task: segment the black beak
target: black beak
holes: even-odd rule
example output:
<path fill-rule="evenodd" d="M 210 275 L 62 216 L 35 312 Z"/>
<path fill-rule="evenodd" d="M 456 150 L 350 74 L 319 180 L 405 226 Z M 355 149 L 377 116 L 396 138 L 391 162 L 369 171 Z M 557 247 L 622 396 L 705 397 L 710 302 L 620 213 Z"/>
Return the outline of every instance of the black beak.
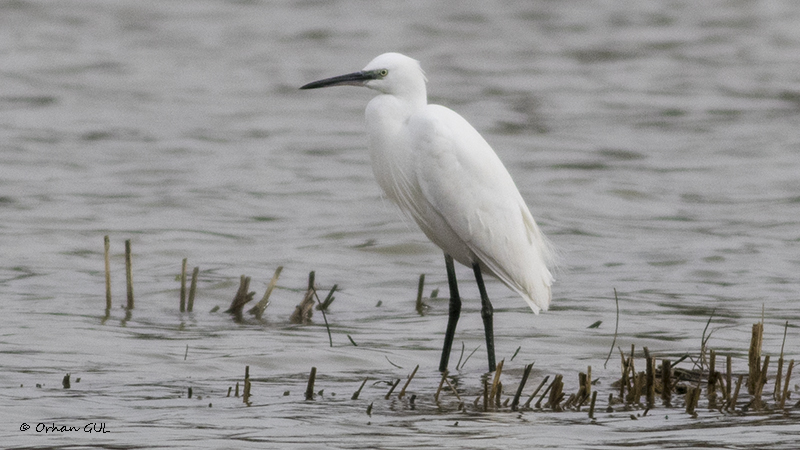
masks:
<path fill-rule="evenodd" d="M 364 86 L 366 82 L 377 78 L 377 75 L 371 71 L 361 71 L 312 82 L 300 87 L 302 90 L 344 85 L 357 86 Z"/>

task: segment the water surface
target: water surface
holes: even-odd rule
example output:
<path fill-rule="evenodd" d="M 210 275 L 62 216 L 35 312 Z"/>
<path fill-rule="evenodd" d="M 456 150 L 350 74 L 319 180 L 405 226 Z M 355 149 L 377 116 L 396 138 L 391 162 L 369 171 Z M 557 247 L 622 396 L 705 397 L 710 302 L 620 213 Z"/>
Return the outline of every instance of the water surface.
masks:
<path fill-rule="evenodd" d="M 442 254 L 382 196 L 371 175 L 362 114 L 371 92 L 350 88 L 305 92 L 296 89 L 308 81 L 357 70 L 383 51 L 400 51 L 420 60 L 429 77 L 429 99 L 457 110 L 482 132 L 508 167 L 541 227 L 562 253 L 552 310 L 538 317 L 496 280 L 488 286 L 495 305 L 497 357 L 507 360 L 507 383 L 516 383 L 525 364 L 535 360 L 534 379 L 562 372 L 570 390 L 588 364 L 605 392 L 620 370 L 615 360 L 602 369 L 614 335 L 616 288 L 620 307 L 618 347 L 646 346 L 659 358 L 697 352 L 709 317 L 712 349 L 735 356 L 735 370 L 744 371 L 751 324 L 765 318 L 764 350 L 777 358 L 787 320 L 786 358 L 798 358 L 800 239 L 800 27 L 800 8 L 791 1 L 690 2 L 512 1 L 489 7 L 479 2 L 413 2 L 409 3 L 209 1 L 167 2 L 85 1 L 81 2 L 11 1 L 0 3 L 0 293 L 2 437 L 9 448 L 222 448 L 317 448 L 322 444 L 343 448 L 509 448 L 534 445 L 541 448 L 795 447 L 798 415 L 733 417 L 705 411 L 695 420 L 678 410 L 659 409 L 633 422 L 629 413 L 605 414 L 592 426 L 584 413 L 485 413 L 457 411 L 451 397 L 441 410 L 429 400 L 438 383 L 437 365 L 448 304 Z M 259 298 L 277 266 L 285 266 L 264 322 L 236 323 L 213 307 L 226 308 L 245 273 Z M 288 323 L 312 269 L 321 291 L 340 286 L 329 314 L 333 349 L 318 312 L 308 327 Z M 458 268 L 465 308 L 455 342 L 470 351 L 483 343 L 477 297 L 469 268 Z M 194 313 L 177 311 L 181 259 L 201 268 Z M 20 423 L 107 424 L 108 434 L 20 432 Z M 456 375 L 472 401 L 479 393 L 485 358 L 481 348 Z M 409 389 L 419 396 L 413 409 L 407 400 L 382 400 L 390 381 L 406 377 L 418 363 L 421 369 Z M 103 235 L 111 235 L 114 307 L 104 319 Z M 136 309 L 126 318 L 123 244 L 132 240 Z M 441 289 L 424 317 L 413 309 L 418 276 L 426 273 L 426 294 Z M 250 365 L 254 405 L 226 395 Z M 303 395 L 310 366 L 317 366 L 319 397 L 307 403 Z M 370 378 L 359 400 L 349 400 L 364 378 Z M 64 374 L 73 374 L 70 390 L 60 387 Z"/>

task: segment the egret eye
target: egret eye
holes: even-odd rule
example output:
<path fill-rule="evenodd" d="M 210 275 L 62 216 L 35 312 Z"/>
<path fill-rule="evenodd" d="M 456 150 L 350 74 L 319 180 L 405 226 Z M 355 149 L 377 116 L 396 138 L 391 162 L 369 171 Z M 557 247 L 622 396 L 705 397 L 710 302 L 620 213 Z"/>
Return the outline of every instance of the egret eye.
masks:
<path fill-rule="evenodd" d="M 388 69 L 381 69 L 379 72 L 380 77 L 382 77 L 382 78 L 387 76 L 389 72 Z"/>

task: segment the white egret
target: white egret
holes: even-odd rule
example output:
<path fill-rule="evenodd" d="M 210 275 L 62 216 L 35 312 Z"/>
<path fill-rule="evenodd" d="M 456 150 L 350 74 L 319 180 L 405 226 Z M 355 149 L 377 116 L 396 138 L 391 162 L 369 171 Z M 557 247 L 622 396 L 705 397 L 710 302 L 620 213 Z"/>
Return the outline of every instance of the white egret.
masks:
<path fill-rule="evenodd" d="M 366 107 L 366 120 L 373 173 L 385 194 L 416 222 L 427 237 L 444 251 L 450 292 L 449 317 L 439 371 L 446 370 L 461 306 L 453 264 L 453 260 L 472 268 L 479 288 L 490 372 L 495 370 L 492 306 L 485 289 L 482 273 L 494 275 L 523 298 L 535 313 L 547 309 L 551 300 L 551 285 L 554 279 L 548 267 L 553 264 L 553 251 L 536 223 L 507 170 L 487 142 L 463 117 L 448 108 L 427 103 L 426 78 L 418 61 L 397 53 L 385 53 L 372 60 L 363 70 L 306 84 L 299 89 L 311 89 L 341 85 L 364 86 L 380 92 Z"/>

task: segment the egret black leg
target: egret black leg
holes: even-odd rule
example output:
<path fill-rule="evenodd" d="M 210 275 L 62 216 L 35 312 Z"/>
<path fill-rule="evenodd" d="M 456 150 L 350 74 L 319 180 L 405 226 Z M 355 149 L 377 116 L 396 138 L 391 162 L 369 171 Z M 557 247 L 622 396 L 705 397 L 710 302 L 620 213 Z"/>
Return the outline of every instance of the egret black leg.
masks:
<path fill-rule="evenodd" d="M 459 295 L 453 260 L 450 255 L 445 254 L 445 261 L 450 293 L 449 314 L 443 349 L 440 362 L 439 371 L 443 372 L 447 369 L 456 327 L 460 315 L 461 307 L 461 300 Z"/>
<path fill-rule="evenodd" d="M 495 371 L 496 367 L 495 360 L 494 339 L 493 334 L 493 308 L 486 291 L 479 265 L 478 263 L 473 263 L 473 269 L 480 293 L 482 305 L 481 314 L 483 320 L 485 332 L 485 337 L 487 349 L 489 370 L 491 372 Z"/>

